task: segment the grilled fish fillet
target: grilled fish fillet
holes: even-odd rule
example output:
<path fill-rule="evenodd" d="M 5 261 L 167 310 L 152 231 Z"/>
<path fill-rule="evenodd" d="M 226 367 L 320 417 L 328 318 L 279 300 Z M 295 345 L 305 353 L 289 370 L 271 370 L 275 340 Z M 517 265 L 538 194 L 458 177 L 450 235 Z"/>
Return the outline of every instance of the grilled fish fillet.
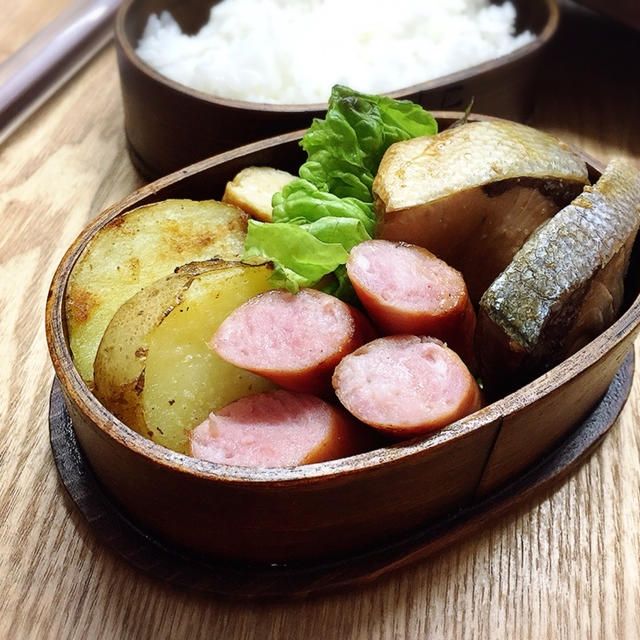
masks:
<path fill-rule="evenodd" d="M 570 202 L 588 182 L 587 168 L 583 160 L 555 137 L 521 124 L 497 120 L 468 123 L 433 136 L 416 138 L 391 145 L 382 159 L 373 187 L 378 223 L 377 236 L 390 240 L 410 242 L 426 248 L 463 273 L 472 301 L 476 303 L 489 285 L 507 265 L 529 235 L 541 224 Z"/>
<path fill-rule="evenodd" d="M 640 173 L 627 160 L 613 159 L 594 187 L 589 187 L 530 237 L 505 270 L 491 285 L 481 299 L 476 337 L 476 343 L 483 379 L 491 387 L 506 391 L 528 381 L 578 350 L 614 321 L 622 306 L 626 269 L 640 221 Z"/>

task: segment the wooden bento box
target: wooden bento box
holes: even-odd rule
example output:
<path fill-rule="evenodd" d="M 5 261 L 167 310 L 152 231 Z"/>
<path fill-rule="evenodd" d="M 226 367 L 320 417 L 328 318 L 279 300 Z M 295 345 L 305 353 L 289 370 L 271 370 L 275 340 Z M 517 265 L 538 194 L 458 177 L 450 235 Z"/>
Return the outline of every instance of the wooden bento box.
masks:
<path fill-rule="evenodd" d="M 632 265 L 626 282 L 627 301 L 620 318 L 587 346 L 530 384 L 433 434 L 417 438 L 344 459 L 292 468 L 254 469 L 209 463 L 167 450 L 126 427 L 97 401 L 74 368 L 67 338 L 64 301 L 70 271 L 92 236 L 116 217 L 140 205 L 174 197 L 220 199 L 226 183 L 243 167 L 262 164 L 295 171 L 304 158 L 298 143 L 302 132 L 294 132 L 232 150 L 188 167 L 145 186 L 103 212 L 85 228 L 63 258 L 54 277 L 46 310 L 46 330 L 51 356 L 79 446 L 109 496 L 135 524 L 165 544 L 202 557 L 242 565 L 271 566 L 274 562 L 297 565 L 351 556 L 384 545 L 484 499 L 527 470 L 566 437 L 598 403 L 631 349 L 640 324 L 639 282 Z M 458 113 L 435 112 L 436 118 L 443 127 L 457 119 Z M 587 158 L 592 181 L 603 169 Z"/>
<path fill-rule="evenodd" d="M 158 73 L 138 56 L 135 49 L 150 15 L 166 10 L 172 14 L 185 33 L 195 34 L 208 19 L 211 6 L 216 3 L 209 0 L 127 0 L 121 5 L 116 20 L 116 45 L 123 100 L 126 133 L 131 157 L 136 167 L 146 176 L 157 177 L 217 153 L 257 140 L 308 126 L 313 117 L 321 117 L 326 110 L 327 104 L 266 104 L 222 98 L 189 88 Z M 556 0 L 514 0 L 517 33 L 530 30 L 535 40 L 511 53 L 458 72 L 388 93 L 391 97 L 409 99 L 429 109 L 464 110 L 472 101 L 475 112 L 522 121 L 531 113 L 536 78 L 544 49 L 556 32 L 559 24 L 559 11 Z"/>

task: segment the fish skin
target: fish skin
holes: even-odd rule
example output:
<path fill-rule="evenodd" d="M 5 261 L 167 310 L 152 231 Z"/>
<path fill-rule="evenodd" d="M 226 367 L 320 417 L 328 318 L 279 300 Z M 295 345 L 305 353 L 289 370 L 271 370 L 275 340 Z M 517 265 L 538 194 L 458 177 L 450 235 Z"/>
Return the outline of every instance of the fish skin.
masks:
<path fill-rule="evenodd" d="M 415 138 L 392 144 L 383 157 L 373 184 L 373 191 L 377 201 L 387 213 L 447 197 L 453 193 L 503 180 L 525 177 L 546 179 L 550 177 L 587 184 L 588 176 L 585 162 L 567 146 L 552 135 L 519 123 L 499 120 L 470 122 L 452 129 L 445 130 L 433 136 Z"/>
<path fill-rule="evenodd" d="M 481 298 L 476 343 L 483 378 L 492 386 L 498 385 L 500 379 L 519 384 L 556 364 L 603 330 L 619 313 L 623 296 L 623 280 L 640 221 L 640 173 L 628 160 L 613 159 L 596 184 L 585 188 L 572 202 L 534 232 L 516 254 L 510 264 L 495 280 Z M 583 336 L 573 329 L 580 323 Z"/>

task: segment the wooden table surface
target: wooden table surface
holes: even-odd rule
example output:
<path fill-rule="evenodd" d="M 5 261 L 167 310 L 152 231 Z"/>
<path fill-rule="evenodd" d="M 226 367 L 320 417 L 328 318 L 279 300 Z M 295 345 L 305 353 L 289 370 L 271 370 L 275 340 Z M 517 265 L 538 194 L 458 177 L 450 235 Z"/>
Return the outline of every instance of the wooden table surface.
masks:
<path fill-rule="evenodd" d="M 402 638 L 639 638 L 640 621 L 640 372 L 636 376 L 628 403 L 600 449 L 564 483 L 493 523 L 481 533 L 419 564 L 384 577 L 366 587 L 303 600 L 272 602 L 237 602 L 172 587 L 146 577 L 95 540 L 94 533 L 65 498 L 51 454 L 47 418 L 53 372 L 45 342 L 43 312 L 49 282 L 64 251 L 88 220 L 142 183 L 126 155 L 115 54 L 110 45 L 0 147 L 0 357 L 0 638 L 257 638 L 397 639 Z M 571 5 L 565 5 L 561 35 L 551 49 L 537 93 L 533 123 L 577 145 L 603 161 L 617 154 L 633 158 L 640 168 L 640 34 Z M 0 30 L 0 60 L 11 53 L 66 5 L 64 0 L 27 0 L 4 7 Z"/>

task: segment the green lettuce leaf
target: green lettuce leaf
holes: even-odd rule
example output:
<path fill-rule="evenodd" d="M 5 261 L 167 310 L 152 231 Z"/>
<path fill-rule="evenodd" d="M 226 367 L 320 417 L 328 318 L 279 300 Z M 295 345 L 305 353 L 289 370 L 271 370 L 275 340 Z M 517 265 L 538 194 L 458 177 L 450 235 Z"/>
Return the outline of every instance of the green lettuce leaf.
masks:
<path fill-rule="evenodd" d="M 300 178 L 290 183 L 283 188 L 282 192 L 274 194 L 272 201 L 272 217 L 274 222 L 289 222 L 303 224 L 326 218 L 352 218 L 360 221 L 369 237 L 374 233 L 374 217 L 372 205 L 350 196 L 340 197 L 328 191 L 322 191 L 308 181 Z"/>
<path fill-rule="evenodd" d="M 373 204 L 372 184 L 383 154 L 392 143 L 418 136 L 431 135 L 437 132 L 437 125 L 433 117 L 419 105 L 382 96 L 362 94 L 337 84 L 332 91 L 325 119 L 315 119 L 300 143 L 307 154 L 307 160 L 299 169 L 299 177 L 273 196 L 273 223 L 251 221 L 245 243 L 245 257 L 259 256 L 274 263 L 273 283 L 295 292 L 301 287 L 315 285 L 331 273 L 330 284 L 341 297 L 351 296 L 351 291 L 344 267 L 350 248 L 374 235 L 376 220 Z"/>

